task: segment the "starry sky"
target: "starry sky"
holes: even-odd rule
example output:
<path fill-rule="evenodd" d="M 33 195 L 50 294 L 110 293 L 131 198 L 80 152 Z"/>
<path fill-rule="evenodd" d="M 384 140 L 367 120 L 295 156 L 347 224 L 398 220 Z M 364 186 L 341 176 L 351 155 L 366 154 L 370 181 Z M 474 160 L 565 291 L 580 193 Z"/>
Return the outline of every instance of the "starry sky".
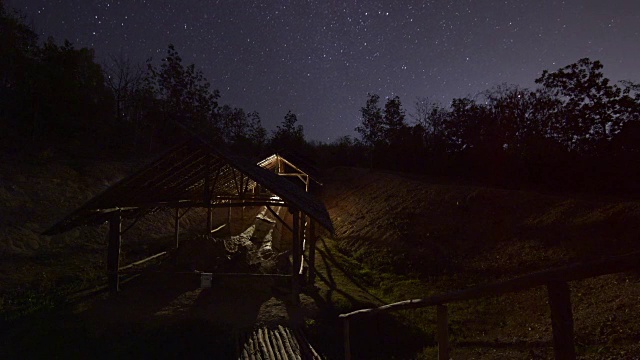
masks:
<path fill-rule="evenodd" d="M 58 42 L 68 38 L 76 47 L 95 47 L 98 62 L 105 62 L 110 55 L 123 55 L 142 65 L 150 57 L 157 65 L 166 53 L 167 45 L 173 43 L 186 64 L 194 63 L 221 93 L 221 103 L 259 112 L 267 130 L 274 130 L 289 109 L 296 113 L 308 139 L 330 142 L 343 135 L 355 135 L 354 129 L 359 123 L 359 112 L 369 92 L 385 97 L 398 95 L 410 115 L 418 97 L 448 105 L 453 97 L 473 96 L 502 82 L 531 88 L 543 69 L 555 70 L 585 57 L 604 62 L 604 74 L 611 79 L 640 82 L 640 0 L 502 0 L 435 0 L 431 1 L 371 0 L 254 0 L 120 0 L 5 0 L 6 5 L 21 11 L 43 40 L 52 35 Z"/>

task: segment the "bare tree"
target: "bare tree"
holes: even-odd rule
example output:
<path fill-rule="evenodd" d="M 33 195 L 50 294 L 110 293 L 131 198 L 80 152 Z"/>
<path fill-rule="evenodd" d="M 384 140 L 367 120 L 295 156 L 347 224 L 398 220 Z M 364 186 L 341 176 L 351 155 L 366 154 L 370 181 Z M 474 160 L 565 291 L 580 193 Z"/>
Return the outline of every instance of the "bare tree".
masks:
<path fill-rule="evenodd" d="M 433 146 L 435 143 L 439 143 L 445 136 L 445 127 L 447 119 L 448 111 L 439 104 L 431 101 L 428 98 L 425 97 L 416 99 L 415 108 L 415 112 L 411 115 L 417 124 L 421 126 L 424 132 L 425 141 Z"/>
<path fill-rule="evenodd" d="M 105 79 L 106 85 L 112 90 L 115 100 L 116 119 L 136 122 L 135 116 L 140 114 L 135 113 L 137 96 L 144 86 L 144 82 L 145 72 L 140 64 L 132 64 L 129 58 L 126 58 L 121 54 L 117 56 L 113 55 L 109 55 L 109 62 L 103 66 L 105 73 Z"/>

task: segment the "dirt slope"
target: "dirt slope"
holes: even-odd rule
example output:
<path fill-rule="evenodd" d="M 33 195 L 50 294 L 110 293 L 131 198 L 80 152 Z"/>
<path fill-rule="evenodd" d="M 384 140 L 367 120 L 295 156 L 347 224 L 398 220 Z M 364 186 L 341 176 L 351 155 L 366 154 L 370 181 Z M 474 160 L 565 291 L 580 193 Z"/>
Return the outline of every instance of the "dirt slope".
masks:
<path fill-rule="evenodd" d="M 352 168 L 336 168 L 327 174 L 324 198 L 335 225 L 337 247 L 364 265 L 370 272 L 369 285 L 388 301 L 393 301 L 445 292 L 585 259 L 640 250 L 640 202 L 605 199 L 574 198 L 529 192 L 446 184 L 399 175 Z M 551 356 L 549 315 L 545 289 L 539 288 L 524 293 L 466 303 L 452 306 L 451 324 L 456 358 L 546 358 Z M 606 276 L 572 283 L 576 335 L 580 356 L 586 358 L 638 358 L 640 354 L 640 279 L 637 273 Z M 416 318 L 423 328 L 433 314 L 427 310 L 406 315 Z M 407 278 L 405 286 L 396 277 L 389 281 L 386 274 L 400 274 Z M 425 327 L 427 334 L 434 329 Z"/>

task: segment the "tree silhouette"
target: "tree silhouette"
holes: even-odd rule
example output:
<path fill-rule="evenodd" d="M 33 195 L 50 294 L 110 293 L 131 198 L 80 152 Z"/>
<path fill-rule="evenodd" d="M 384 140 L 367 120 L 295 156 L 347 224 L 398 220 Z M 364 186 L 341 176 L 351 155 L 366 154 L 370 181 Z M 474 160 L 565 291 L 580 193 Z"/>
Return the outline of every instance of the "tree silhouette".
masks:
<path fill-rule="evenodd" d="M 392 97 L 386 100 L 383 119 L 385 140 L 389 143 L 393 143 L 401 140 L 403 130 L 408 126 L 405 122 L 406 113 L 403 108 L 399 96 Z"/>
<path fill-rule="evenodd" d="M 275 131 L 271 140 L 271 148 L 276 151 L 283 149 L 295 152 L 303 151 L 306 144 L 304 136 L 304 130 L 302 125 L 297 124 L 298 119 L 296 114 L 289 110 L 280 125 L 277 126 L 277 130 Z"/>
<path fill-rule="evenodd" d="M 176 121 L 196 132 L 205 134 L 212 137 L 220 137 L 220 125 L 216 121 L 215 111 L 218 106 L 219 90 L 211 90 L 211 86 L 201 71 L 196 69 L 194 64 L 183 66 L 182 59 L 171 43 L 168 47 L 167 54 L 159 68 L 148 64 L 150 86 L 159 100 L 162 111 L 157 127 L 161 141 L 167 143 L 174 142 L 175 132 L 174 122 Z"/>
<path fill-rule="evenodd" d="M 0 0 L 0 123 L 6 135 L 25 132 L 32 120 L 25 116 L 31 106 L 28 96 L 31 92 L 30 81 L 34 79 L 29 77 L 37 63 L 38 42 L 38 35 L 24 22 L 24 18 L 15 13 L 9 11 L 4 7 L 4 2 Z"/>
<path fill-rule="evenodd" d="M 380 108 L 379 103 L 380 98 L 379 95 L 370 93 L 367 98 L 366 105 L 360 109 L 361 117 L 361 124 L 357 127 L 355 129 L 361 136 L 366 145 L 372 147 L 379 146 L 384 140 L 384 125 L 382 109 Z"/>
<path fill-rule="evenodd" d="M 554 125 L 562 140 L 571 150 L 581 152 L 594 152 L 605 141 L 610 140 L 613 135 L 619 132 L 626 119 L 621 114 L 622 89 L 616 85 L 611 85 L 609 79 L 605 78 L 602 72 L 603 66 L 599 61 L 592 61 L 586 57 L 553 72 L 544 70 L 542 74 L 536 81 L 562 102 L 561 115 L 554 118 L 559 122 Z"/>

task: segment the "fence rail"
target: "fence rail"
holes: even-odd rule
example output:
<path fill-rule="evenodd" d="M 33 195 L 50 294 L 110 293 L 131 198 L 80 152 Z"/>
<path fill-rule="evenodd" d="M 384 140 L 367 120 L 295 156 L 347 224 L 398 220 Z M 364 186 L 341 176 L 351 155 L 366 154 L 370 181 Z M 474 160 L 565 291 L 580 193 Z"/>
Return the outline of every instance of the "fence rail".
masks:
<path fill-rule="evenodd" d="M 449 359 L 448 328 L 448 316 L 445 304 L 522 291 L 539 286 L 547 286 L 552 324 L 554 352 L 556 359 L 576 359 L 573 337 L 573 316 L 571 310 L 570 292 L 567 282 L 627 271 L 640 268 L 640 252 L 634 252 L 625 255 L 605 258 L 600 260 L 580 263 L 558 268 L 537 272 L 507 280 L 476 286 L 462 290 L 420 299 L 407 300 L 385 305 L 375 308 L 363 309 L 339 315 L 344 320 L 345 354 L 345 359 L 351 359 L 349 335 L 349 321 L 357 318 L 382 312 L 422 308 L 432 306 L 437 306 L 437 335 L 439 359 Z"/>

